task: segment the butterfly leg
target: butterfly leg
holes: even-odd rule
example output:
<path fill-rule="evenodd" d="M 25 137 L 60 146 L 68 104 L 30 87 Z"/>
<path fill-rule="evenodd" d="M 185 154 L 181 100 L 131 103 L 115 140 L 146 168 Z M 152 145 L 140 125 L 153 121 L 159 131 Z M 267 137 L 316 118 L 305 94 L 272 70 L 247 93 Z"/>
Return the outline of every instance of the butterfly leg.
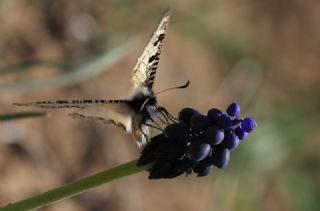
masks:
<path fill-rule="evenodd" d="M 158 118 L 162 123 L 166 125 L 170 124 L 169 120 L 168 119 L 165 114 L 162 113 L 162 112 L 158 112 L 161 114 L 161 117 L 159 115 Z M 164 118 L 164 120 L 161 118 L 162 117 Z"/>
<path fill-rule="evenodd" d="M 146 142 L 149 142 L 149 135 L 148 135 L 143 131 L 142 127 L 139 127 L 140 132 L 142 133 L 145 138 Z"/>
<path fill-rule="evenodd" d="M 164 116 L 166 117 L 173 122 L 177 122 L 179 120 L 177 119 L 168 112 L 166 108 L 162 107 L 159 107 L 157 108 L 158 112 L 159 112 Z"/>
<path fill-rule="evenodd" d="M 165 120 L 163 120 L 159 115 L 158 118 L 160 121 L 162 123 L 166 125 L 170 124 L 169 123 L 167 118 L 161 113 L 159 113 L 163 116 L 161 117 L 164 117 Z"/>
<path fill-rule="evenodd" d="M 155 126 L 151 124 L 145 123 L 143 124 L 151 128 L 154 128 L 158 130 L 163 131 L 163 129 L 159 126 Z"/>
<path fill-rule="evenodd" d="M 153 119 L 149 113 L 147 113 L 146 117 L 144 119 L 143 124 L 153 128 L 155 128 L 161 131 L 163 131 L 162 127 Z M 146 123 L 148 122 L 146 121 L 151 121 L 154 125 Z"/>
<path fill-rule="evenodd" d="M 132 135 L 134 136 L 137 143 L 139 147 L 140 148 L 141 148 L 147 144 L 150 140 L 149 135 L 149 131 L 147 126 L 143 124 L 139 123 L 135 121 L 133 121 L 132 128 Z"/>
<path fill-rule="evenodd" d="M 163 130 L 159 125 L 159 127 L 146 123 L 142 123 L 138 128 L 138 130 L 140 134 L 140 141 L 138 141 L 138 146 L 141 148 L 147 143 L 151 141 L 149 133 L 149 130 L 144 126 L 146 126 L 157 129 L 161 131 L 163 131 Z"/>

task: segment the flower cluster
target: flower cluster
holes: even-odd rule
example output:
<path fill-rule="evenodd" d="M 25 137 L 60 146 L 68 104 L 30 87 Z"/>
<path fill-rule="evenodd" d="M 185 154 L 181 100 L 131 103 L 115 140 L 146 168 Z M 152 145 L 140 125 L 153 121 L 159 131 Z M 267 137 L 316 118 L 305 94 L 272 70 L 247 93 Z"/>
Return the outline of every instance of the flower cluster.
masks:
<path fill-rule="evenodd" d="M 226 110 L 226 114 L 218 109 L 212 108 L 204 115 L 192 108 L 184 108 L 179 112 L 178 121 L 167 125 L 162 133 L 152 138 L 142 151 L 138 163 L 139 167 L 153 162 L 152 166 L 148 171 L 150 172 L 149 179 L 169 178 L 173 178 L 185 173 L 188 175 L 194 172 L 199 177 L 208 175 L 214 166 L 222 169 L 228 165 L 230 158 L 230 152 L 238 147 L 240 140 L 244 140 L 257 126 L 256 121 L 250 117 L 244 118 L 239 118 L 240 106 L 236 103 L 232 103 Z"/>

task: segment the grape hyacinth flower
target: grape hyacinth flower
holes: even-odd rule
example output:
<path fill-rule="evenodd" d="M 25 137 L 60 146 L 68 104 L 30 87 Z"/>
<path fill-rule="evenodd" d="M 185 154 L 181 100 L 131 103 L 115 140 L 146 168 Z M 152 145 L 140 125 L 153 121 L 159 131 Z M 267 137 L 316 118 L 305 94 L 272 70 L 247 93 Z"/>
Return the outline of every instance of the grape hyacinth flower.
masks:
<path fill-rule="evenodd" d="M 162 133 L 152 138 L 142 151 L 138 162 L 138 166 L 143 166 L 151 163 L 152 165 L 149 169 L 149 179 L 173 178 L 183 174 L 190 175 L 188 174 L 196 173 L 198 177 L 207 176 L 212 170 L 214 166 L 221 169 L 226 167 L 230 160 L 230 152 L 238 147 L 241 141 L 246 139 L 249 133 L 255 130 L 257 126 L 256 121 L 252 118 L 248 117 L 239 119 L 240 107 L 238 103 L 233 103 L 228 106 L 225 113 L 216 108 L 210 109 L 205 116 L 195 109 L 191 108 L 185 108 L 180 111 L 178 115 L 178 120 L 168 124 Z"/>

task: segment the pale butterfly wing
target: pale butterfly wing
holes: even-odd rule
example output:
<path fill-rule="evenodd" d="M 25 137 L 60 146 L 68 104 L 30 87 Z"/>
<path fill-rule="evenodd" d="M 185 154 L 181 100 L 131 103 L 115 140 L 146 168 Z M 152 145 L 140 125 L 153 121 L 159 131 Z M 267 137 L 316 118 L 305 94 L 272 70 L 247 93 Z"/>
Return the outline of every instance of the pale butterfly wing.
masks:
<path fill-rule="evenodd" d="M 82 118 L 90 120 L 95 120 L 100 121 L 106 124 L 107 124 L 111 123 L 124 129 L 127 133 L 131 133 L 132 131 L 132 116 L 134 115 L 134 111 L 127 105 L 124 103 L 110 103 L 108 104 L 104 104 L 86 105 L 86 106 L 82 108 L 78 108 L 72 111 L 69 115 L 75 118 Z"/>
<path fill-rule="evenodd" d="M 145 138 L 149 136 L 149 131 L 148 127 L 144 126 L 139 128 L 139 121 L 138 117 L 133 109 L 127 104 L 129 100 L 73 100 L 69 101 L 65 100 L 61 100 L 57 101 L 41 101 L 29 103 L 14 103 L 14 105 L 21 106 L 29 106 L 45 108 L 69 108 L 73 110 L 68 114 L 74 118 L 80 118 L 90 120 L 96 120 L 107 124 L 111 123 L 119 127 L 123 128 L 125 132 L 132 134 L 136 140 L 138 145 L 141 147 L 147 143 L 147 139 Z"/>
<path fill-rule="evenodd" d="M 139 127 L 139 123 L 136 118 L 138 117 L 133 109 L 125 103 L 110 103 L 103 105 L 89 105 L 84 108 L 78 108 L 73 112 L 69 114 L 71 116 L 75 118 L 82 118 L 96 120 L 100 121 L 106 124 L 111 123 L 124 129 L 127 133 L 131 133 L 134 137 L 140 147 L 144 146 L 147 142 L 146 136 L 149 137 L 149 131 L 148 127 L 142 126 L 144 127 Z"/>
<path fill-rule="evenodd" d="M 131 118 L 133 115 L 134 111 L 127 105 L 126 100 L 73 100 L 69 101 L 65 100 L 60 100 L 58 101 L 41 101 L 30 103 L 14 103 L 14 105 L 23 106 L 31 106 L 45 108 L 69 108 L 73 109 L 70 115 L 74 117 L 80 117 L 88 119 L 98 120 L 107 123 L 113 123 L 123 128 L 127 132 L 132 132 L 132 123 Z"/>
<path fill-rule="evenodd" d="M 170 11 L 168 11 L 163 17 L 160 23 L 157 28 L 154 32 L 150 40 L 147 45 L 144 49 L 141 55 L 138 59 L 136 64 L 132 71 L 131 80 L 136 87 L 141 86 L 152 88 L 154 81 L 161 53 L 163 48 L 165 36 L 167 31 L 170 18 Z"/>

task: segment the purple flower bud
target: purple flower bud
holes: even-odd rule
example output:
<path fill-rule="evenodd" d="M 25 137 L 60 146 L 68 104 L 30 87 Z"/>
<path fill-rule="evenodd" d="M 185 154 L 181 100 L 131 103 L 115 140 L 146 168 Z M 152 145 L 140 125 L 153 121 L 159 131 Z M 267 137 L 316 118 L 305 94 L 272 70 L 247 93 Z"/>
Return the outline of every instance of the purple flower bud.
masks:
<path fill-rule="evenodd" d="M 249 117 L 245 118 L 244 118 L 241 123 L 241 125 L 244 131 L 249 133 L 256 129 L 257 125 L 256 121 L 252 118 Z"/>
<path fill-rule="evenodd" d="M 218 121 L 220 117 L 222 114 L 222 113 L 219 109 L 213 108 L 211 109 L 207 112 L 208 119 L 209 117 L 210 124 L 216 125 L 217 123 L 218 125 Z"/>
<path fill-rule="evenodd" d="M 192 160 L 199 161 L 203 160 L 204 158 L 208 156 L 211 151 L 211 146 L 208 144 L 204 143 L 200 141 L 195 141 L 189 146 L 187 150 L 186 157 L 187 157 Z"/>
<path fill-rule="evenodd" d="M 236 135 L 237 135 L 240 140 L 245 140 L 247 138 L 248 134 L 248 133 L 244 131 L 241 127 L 236 127 L 234 130 Z"/>
<path fill-rule="evenodd" d="M 239 104 L 235 103 L 233 103 L 229 105 L 226 111 L 228 112 L 226 113 L 230 116 L 237 116 L 240 112 L 240 108 Z"/>
<path fill-rule="evenodd" d="M 239 144 L 239 139 L 236 135 L 231 132 L 226 132 L 225 137 L 223 141 L 223 144 L 226 148 L 230 150 L 234 150 Z"/>
<path fill-rule="evenodd" d="M 219 168 L 225 168 L 228 164 L 230 160 L 230 151 L 226 148 L 219 147 L 219 148 L 214 149 L 213 154 L 213 165 L 214 165 Z"/>
<path fill-rule="evenodd" d="M 195 171 L 197 173 L 197 177 L 201 177 L 206 176 L 211 172 L 213 168 L 213 164 L 207 164 L 209 165 L 199 167 L 197 170 L 197 172 Z"/>
<path fill-rule="evenodd" d="M 178 115 L 178 119 L 182 122 L 189 124 L 190 122 L 191 117 L 196 114 L 200 114 L 200 112 L 192 108 L 185 108 L 181 110 Z"/>
<path fill-rule="evenodd" d="M 213 166 L 212 161 L 212 157 L 208 157 L 204 159 L 205 160 L 200 161 L 198 165 L 193 168 L 193 172 L 194 170 L 195 174 L 196 172 L 198 177 L 207 176 L 212 170 Z"/>
<path fill-rule="evenodd" d="M 212 145 L 217 145 L 221 143 L 223 141 L 224 137 L 224 132 L 217 127 L 215 126 L 210 126 L 207 130 L 206 135 L 206 139 L 207 143 L 208 143 Z"/>
<path fill-rule="evenodd" d="M 232 126 L 232 121 L 228 115 L 226 114 L 222 114 L 219 119 L 218 122 L 218 124 L 222 129 L 227 130 L 231 128 Z"/>
<path fill-rule="evenodd" d="M 201 114 L 197 114 L 193 116 L 190 121 L 190 125 L 191 129 L 195 132 L 199 132 L 206 131 L 209 125 L 209 121 L 207 117 Z"/>

